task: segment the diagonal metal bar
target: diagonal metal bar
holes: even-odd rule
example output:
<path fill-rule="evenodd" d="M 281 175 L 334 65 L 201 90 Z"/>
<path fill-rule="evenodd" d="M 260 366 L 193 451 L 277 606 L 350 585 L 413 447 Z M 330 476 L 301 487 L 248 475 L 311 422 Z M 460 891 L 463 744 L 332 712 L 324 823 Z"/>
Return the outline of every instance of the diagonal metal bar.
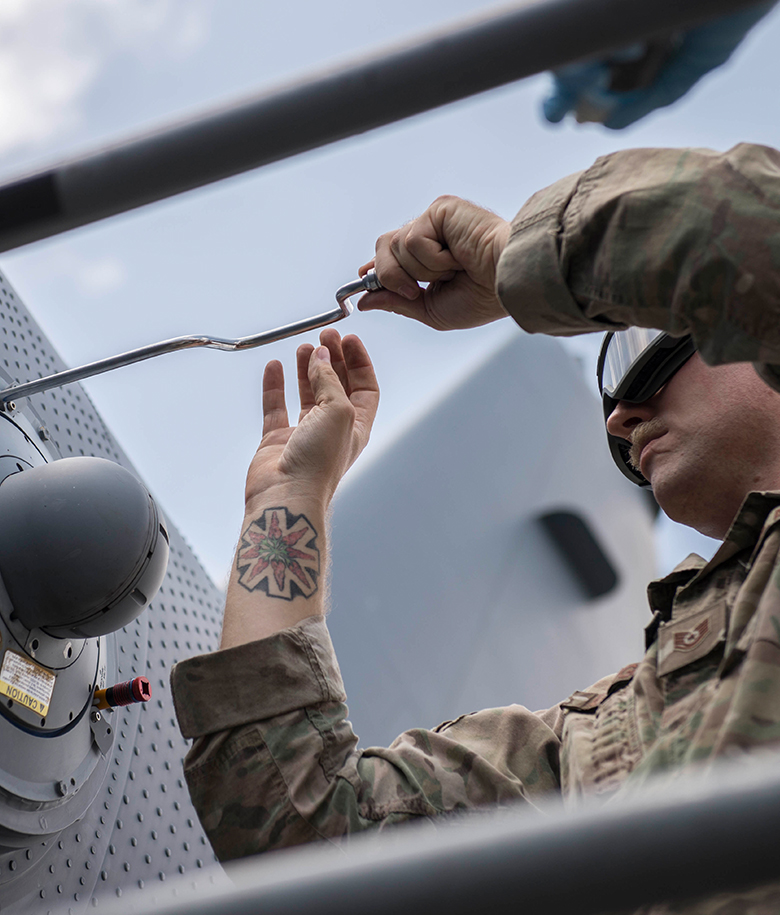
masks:
<path fill-rule="evenodd" d="M 141 347 L 74 368 L 65 370 L 36 380 L 8 387 L 0 392 L 0 406 L 39 393 L 73 383 L 129 365 L 174 352 L 201 347 L 236 352 L 254 348 L 314 330 L 339 320 L 347 315 L 340 309 L 334 310 L 254 335 L 232 339 L 196 335 L 180 336 Z"/>
<path fill-rule="evenodd" d="M 180 901 L 156 905 L 155 915 L 326 915 L 412 915 L 445 912 L 449 915 L 540 913 L 547 915 L 596 915 L 632 911 L 641 905 L 700 898 L 780 880 L 780 857 L 775 846 L 780 814 L 780 780 L 777 757 L 767 756 L 758 766 L 747 764 L 716 772 L 716 778 L 700 776 L 666 781 L 620 802 L 591 802 L 572 814 L 552 806 L 541 817 L 531 808 L 468 819 L 432 830 L 431 826 L 352 837 L 345 850 L 318 846 L 261 856 L 232 865 L 228 872 L 236 888 L 196 895 L 182 884 Z M 121 915 L 138 912 L 138 900 L 101 906 L 98 911 Z"/>
<path fill-rule="evenodd" d="M 0 188 L 0 251 L 7 250 L 385 125 L 589 55 L 755 4 L 740 0 L 544 0 L 493 12 L 476 20 L 458 24 L 360 59 L 149 134 L 129 139 L 81 157 L 9 182 Z"/>
<path fill-rule="evenodd" d="M 364 277 L 352 281 L 339 288 L 336 293 L 338 308 L 267 331 L 246 337 L 231 339 L 193 335 L 177 337 L 141 347 L 120 354 L 24 383 L 8 387 L 0 392 L 0 409 L 7 404 L 14 404 L 16 400 L 79 381 L 129 365 L 167 354 L 183 350 L 202 347 L 232 352 L 247 350 L 272 343 L 326 326 L 349 316 L 352 311 L 350 296 L 382 288 L 372 268 Z"/>

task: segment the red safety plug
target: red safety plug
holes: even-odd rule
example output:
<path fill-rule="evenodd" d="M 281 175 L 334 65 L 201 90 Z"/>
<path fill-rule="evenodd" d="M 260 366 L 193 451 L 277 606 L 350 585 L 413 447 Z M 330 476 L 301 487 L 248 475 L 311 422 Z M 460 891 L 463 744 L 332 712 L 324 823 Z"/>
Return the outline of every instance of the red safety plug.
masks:
<path fill-rule="evenodd" d="M 151 698 L 151 686 L 149 680 L 145 677 L 140 676 L 128 681 L 103 689 L 96 690 L 93 697 L 93 705 L 100 710 L 128 705 L 139 702 L 148 702 Z"/>

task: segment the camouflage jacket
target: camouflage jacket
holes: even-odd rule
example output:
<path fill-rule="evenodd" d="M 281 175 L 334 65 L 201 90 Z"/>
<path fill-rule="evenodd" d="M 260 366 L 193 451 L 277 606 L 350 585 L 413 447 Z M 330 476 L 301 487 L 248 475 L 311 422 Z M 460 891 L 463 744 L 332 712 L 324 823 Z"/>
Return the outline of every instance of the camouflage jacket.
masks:
<path fill-rule="evenodd" d="M 570 804 L 583 794 L 610 797 L 672 767 L 678 771 L 744 748 L 774 746 L 780 738 L 780 493 L 753 493 L 747 498 L 724 543 L 708 564 L 695 555 L 647 590 L 654 619 L 648 629 L 649 648 L 641 661 L 571 696 L 550 710 L 533 713 L 520 706 L 478 711 L 432 728 L 407 731 L 388 748 L 360 749 L 348 719 L 343 683 L 323 618 L 310 618 L 265 640 L 186 660 L 175 667 L 171 681 L 182 733 L 195 739 L 184 766 L 192 799 L 218 856 L 223 860 L 319 839 L 341 841 L 356 833 L 414 818 L 431 817 L 489 804 L 536 803 L 550 792 L 561 792 Z M 684 912 L 757 915 L 780 910 L 780 888 L 766 888 L 738 898 L 718 898 Z M 652 913 L 674 911 L 656 906 Z"/>
<path fill-rule="evenodd" d="M 635 326 L 658 328 L 677 336 L 691 333 L 704 360 L 711 364 L 743 361 L 756 363 L 766 380 L 778 387 L 771 367 L 766 373 L 759 366 L 780 364 L 780 151 L 751 144 L 740 144 L 724 154 L 704 149 L 640 149 L 623 151 L 598 159 L 591 168 L 563 179 L 531 197 L 513 221 L 510 240 L 499 262 L 497 286 L 504 307 L 526 331 L 568 335 Z"/>
<path fill-rule="evenodd" d="M 268 639 L 184 661 L 172 671 L 173 692 L 182 733 L 195 740 L 184 764 L 191 797 L 219 857 L 224 860 L 319 839 L 341 842 L 362 830 L 494 804 L 535 803 L 551 792 L 562 793 L 568 804 L 587 794 L 610 798 L 665 770 L 679 771 L 745 748 L 776 746 L 780 731 L 780 493 L 753 493 L 747 498 L 724 543 L 709 564 L 694 556 L 648 590 L 652 614 L 646 657 L 540 713 L 515 706 L 472 713 L 433 728 L 407 731 L 388 748 L 360 749 L 348 719 L 344 689 L 324 620 L 313 617 Z M 635 151 L 619 153 L 533 197 L 519 215 L 500 266 L 499 287 L 506 307 L 528 330 L 563 333 L 637 324 L 693 333 L 706 358 L 714 362 L 742 359 L 780 365 L 780 323 L 764 320 L 780 303 L 769 247 L 780 220 L 780 154 L 743 145 L 724 155 L 701 151 Z M 768 887 L 738 896 L 718 897 L 679 911 L 757 915 L 780 910 L 780 887 Z M 656 906 L 653 915 L 677 910 Z"/>

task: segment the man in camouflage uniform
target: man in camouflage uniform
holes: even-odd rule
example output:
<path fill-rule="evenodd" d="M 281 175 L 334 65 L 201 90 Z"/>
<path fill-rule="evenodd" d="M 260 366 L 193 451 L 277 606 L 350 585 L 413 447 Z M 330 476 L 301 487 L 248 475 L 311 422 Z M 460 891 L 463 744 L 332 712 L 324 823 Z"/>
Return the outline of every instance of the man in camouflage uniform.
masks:
<path fill-rule="evenodd" d="M 457 198 L 439 198 L 420 218 L 378 240 L 375 265 L 386 291 L 371 293 L 360 306 L 395 311 L 441 329 L 474 326 L 510 314 L 526 331 L 565 334 L 639 326 L 692 335 L 698 351 L 656 394 L 640 404 L 618 403 L 607 423 L 610 433 L 633 442 L 634 458 L 666 512 L 724 542 L 711 561 L 689 560 L 648 590 L 652 614 L 644 658 L 542 713 L 515 706 L 470 714 L 428 730 L 409 730 L 389 747 L 359 750 L 347 718 L 344 689 L 323 617 L 326 563 L 325 512 L 339 480 L 366 442 L 379 394 L 369 359 L 359 340 L 325 330 L 320 347 L 302 346 L 297 353 L 302 416 L 295 430 L 287 424 L 280 364 L 270 363 L 264 379 L 264 431 L 247 480 L 244 530 L 228 591 L 221 652 L 181 662 L 172 677 L 181 731 L 195 740 L 184 764 L 191 796 L 221 860 L 323 838 L 339 841 L 359 831 L 489 804 L 537 801 L 557 791 L 571 804 L 582 794 L 610 797 L 655 774 L 778 743 L 780 727 L 780 394 L 780 305 L 780 153 L 742 144 L 724 155 L 704 150 L 634 150 L 615 154 L 531 197 L 512 224 Z M 765 887 L 752 892 L 708 899 L 685 912 L 780 912 L 780 888 Z"/>

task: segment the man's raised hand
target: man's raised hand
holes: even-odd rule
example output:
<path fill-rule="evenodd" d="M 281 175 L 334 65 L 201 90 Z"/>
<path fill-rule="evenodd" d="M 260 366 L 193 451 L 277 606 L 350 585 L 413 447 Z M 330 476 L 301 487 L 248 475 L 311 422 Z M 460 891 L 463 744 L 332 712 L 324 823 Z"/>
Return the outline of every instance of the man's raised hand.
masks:
<path fill-rule="evenodd" d="M 298 426 L 290 426 L 285 400 L 283 368 L 277 360 L 266 365 L 263 381 L 263 438 L 248 471 L 245 495 L 248 511 L 254 503 L 266 503 L 270 493 L 285 489 L 298 497 L 326 507 L 343 475 L 367 444 L 379 401 L 379 390 L 372 363 L 364 346 L 357 336 L 349 335 L 342 340 L 336 329 L 328 328 L 321 333 L 321 347 L 304 344 L 297 351 L 298 384 L 301 407 Z"/>
<path fill-rule="evenodd" d="M 494 290 L 498 260 L 509 237 L 510 224 L 495 214 L 457 197 L 444 196 L 439 198 L 420 216 L 396 231 L 387 233 L 377 240 L 375 259 L 360 268 L 360 276 L 373 266 L 385 290 L 366 294 L 357 305 L 361 311 L 384 310 L 413 318 L 435 329 L 446 330 L 479 326 L 507 316 Z M 429 283 L 427 288 L 421 289 L 417 282 Z"/>

